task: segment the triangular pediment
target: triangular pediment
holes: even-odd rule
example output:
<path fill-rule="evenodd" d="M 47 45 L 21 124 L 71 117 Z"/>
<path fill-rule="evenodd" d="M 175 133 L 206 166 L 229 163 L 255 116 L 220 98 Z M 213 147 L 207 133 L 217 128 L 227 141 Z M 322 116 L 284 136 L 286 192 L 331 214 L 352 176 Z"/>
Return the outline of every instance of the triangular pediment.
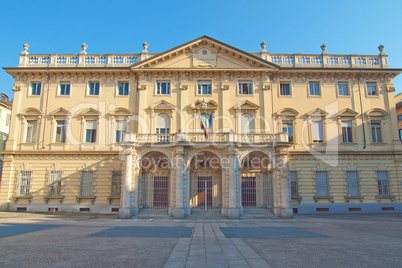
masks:
<path fill-rule="evenodd" d="M 80 113 L 80 115 L 85 117 L 89 117 L 94 116 L 92 117 L 99 116 L 102 114 L 100 112 L 92 108 L 87 108 L 89 109 L 86 109 Z"/>
<path fill-rule="evenodd" d="M 315 109 L 305 114 L 309 117 L 325 117 L 329 114 L 323 110 L 319 108 Z"/>
<path fill-rule="evenodd" d="M 152 104 L 150 107 L 151 110 L 174 110 L 175 108 L 175 106 L 174 105 L 167 102 L 163 100 L 155 104 Z"/>
<path fill-rule="evenodd" d="M 50 113 L 51 116 L 55 116 L 56 118 L 56 116 L 65 117 L 71 114 L 70 113 L 70 112 L 65 109 L 61 107 L 56 110 Z"/>
<path fill-rule="evenodd" d="M 348 108 L 344 109 L 338 113 L 338 117 L 355 117 L 359 114 L 358 113 Z"/>
<path fill-rule="evenodd" d="M 132 65 L 132 70 L 139 69 L 271 69 L 275 70 L 279 68 L 279 66 L 265 60 L 254 55 L 231 46 L 214 39 L 207 36 L 203 36 L 201 37 L 179 46 Z"/>
<path fill-rule="evenodd" d="M 194 102 L 191 106 L 191 107 L 194 111 L 199 110 L 203 111 L 206 110 L 215 110 L 218 108 L 218 104 L 214 101 L 212 100 L 206 101 L 206 99 L 202 100 L 198 100 Z"/>
<path fill-rule="evenodd" d="M 243 102 L 239 104 L 234 106 L 233 109 L 237 111 L 240 110 L 244 110 L 242 111 L 249 110 L 258 110 L 260 107 L 257 105 L 247 100 L 243 101 Z"/>

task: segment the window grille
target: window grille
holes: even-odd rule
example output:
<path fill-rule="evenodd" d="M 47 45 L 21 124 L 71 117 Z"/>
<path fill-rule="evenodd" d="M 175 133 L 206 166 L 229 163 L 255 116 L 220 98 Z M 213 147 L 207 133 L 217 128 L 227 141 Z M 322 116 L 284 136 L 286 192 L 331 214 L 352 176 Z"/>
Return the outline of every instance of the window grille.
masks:
<path fill-rule="evenodd" d="M 80 196 L 92 196 L 93 184 L 93 171 L 81 171 L 81 175 L 80 192 Z"/>
<path fill-rule="evenodd" d="M 62 177 L 63 171 L 57 170 L 53 170 L 55 171 L 50 171 L 48 174 L 48 195 L 51 196 L 60 196 L 61 194 L 61 187 Z"/>
<path fill-rule="evenodd" d="M 19 171 L 18 174 L 18 182 L 17 195 L 22 196 L 29 196 L 30 194 L 30 189 L 31 181 L 32 171 Z"/>
<path fill-rule="evenodd" d="M 378 190 L 380 196 L 381 195 L 390 195 L 388 177 L 388 172 L 386 171 L 377 171 Z"/>
<path fill-rule="evenodd" d="M 294 196 L 298 196 L 298 187 L 297 176 L 297 172 L 295 171 L 291 171 L 290 174 L 291 193 L 292 198 Z"/>
<path fill-rule="evenodd" d="M 328 189 L 327 172 L 325 171 L 316 171 L 316 178 L 317 196 L 329 196 Z"/>
<path fill-rule="evenodd" d="M 347 174 L 347 179 L 348 195 L 351 196 L 358 196 L 360 195 L 359 190 L 358 179 L 358 175 L 357 171 L 348 171 Z"/>
<path fill-rule="evenodd" d="M 112 174 L 112 181 L 111 192 L 111 196 L 121 196 L 121 184 L 122 172 L 120 171 L 113 171 Z"/>

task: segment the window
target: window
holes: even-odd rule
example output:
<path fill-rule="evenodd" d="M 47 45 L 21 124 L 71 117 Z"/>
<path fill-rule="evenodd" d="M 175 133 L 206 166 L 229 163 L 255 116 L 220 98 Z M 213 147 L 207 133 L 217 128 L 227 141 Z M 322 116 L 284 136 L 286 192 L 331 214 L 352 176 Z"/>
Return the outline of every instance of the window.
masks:
<path fill-rule="evenodd" d="M 317 82 L 310 82 L 309 84 L 309 88 L 310 96 L 320 96 L 320 92 L 319 83 Z"/>
<path fill-rule="evenodd" d="M 373 143 L 382 143 L 381 126 L 381 121 L 377 120 L 373 120 L 372 122 L 371 120 L 372 139 Z"/>
<path fill-rule="evenodd" d="M 26 138 L 25 142 L 28 143 L 34 143 L 36 142 L 37 128 L 37 121 L 35 120 L 29 120 L 28 122 L 27 120 Z"/>
<path fill-rule="evenodd" d="M 32 82 L 31 85 L 31 95 L 40 95 L 41 93 L 41 83 L 37 82 Z"/>
<path fill-rule="evenodd" d="M 4 101 L 6 100 L 5 96 L 1 96 L 1 100 Z"/>
<path fill-rule="evenodd" d="M 81 171 L 81 175 L 80 190 L 80 196 L 92 196 L 93 180 L 93 171 Z"/>
<path fill-rule="evenodd" d="M 327 172 L 325 171 L 316 171 L 316 182 L 317 192 L 317 196 L 329 196 L 328 189 Z"/>
<path fill-rule="evenodd" d="M 61 121 L 57 120 L 56 133 L 55 138 L 55 142 L 58 143 L 65 143 L 66 141 L 66 121 Z"/>
<path fill-rule="evenodd" d="M 60 95 L 66 96 L 70 95 L 70 87 L 71 87 L 70 83 L 60 83 Z"/>
<path fill-rule="evenodd" d="M 164 114 L 159 114 L 156 119 L 156 133 L 159 134 L 169 134 L 170 132 L 170 120 L 168 115 Z"/>
<path fill-rule="evenodd" d="M 379 195 L 390 195 L 388 179 L 388 172 L 386 171 L 377 171 L 378 190 Z"/>
<path fill-rule="evenodd" d="M 122 172 L 120 171 L 113 171 L 112 174 L 112 179 L 111 192 L 111 196 L 120 196 L 121 194 L 121 182 Z"/>
<path fill-rule="evenodd" d="M 298 187 L 297 176 L 297 172 L 295 171 L 291 171 L 290 173 L 291 195 L 293 197 L 298 196 Z"/>
<path fill-rule="evenodd" d="M 126 121 L 116 121 L 116 142 L 120 142 L 124 141 L 124 135 L 126 131 Z"/>
<path fill-rule="evenodd" d="M 122 95 L 128 95 L 129 89 L 129 83 L 125 82 L 119 82 L 118 85 L 118 95 L 124 96 Z"/>
<path fill-rule="evenodd" d="M 358 179 L 358 175 L 357 171 L 348 171 L 347 174 L 347 182 L 348 192 L 348 196 L 360 196 L 359 189 Z"/>
<path fill-rule="evenodd" d="M 323 143 L 323 134 L 322 121 L 312 121 L 312 127 L 313 139 L 313 143 Z"/>
<path fill-rule="evenodd" d="M 341 122 L 342 130 L 342 139 L 343 143 L 351 143 L 353 142 L 352 133 L 352 122 L 350 121 L 343 121 Z"/>
<path fill-rule="evenodd" d="M 402 115 L 399 115 L 398 118 L 398 120 L 402 120 Z"/>
<path fill-rule="evenodd" d="M 96 135 L 97 125 L 97 121 L 86 121 L 86 140 L 84 140 L 88 143 L 95 143 L 96 141 Z"/>
<path fill-rule="evenodd" d="M 293 142 L 293 121 L 282 121 L 282 132 L 284 132 L 288 133 L 288 140 L 289 142 Z"/>
<path fill-rule="evenodd" d="M 241 115 L 241 124 L 240 126 L 241 128 L 239 132 L 242 133 L 246 134 L 250 133 L 254 133 L 254 120 L 252 116 L 249 114 L 245 113 Z"/>
<path fill-rule="evenodd" d="M 60 196 L 61 194 L 61 188 L 62 176 L 63 172 L 62 171 L 58 171 L 55 170 L 51 171 L 50 171 L 48 179 L 48 195 L 51 196 Z"/>
<path fill-rule="evenodd" d="M 10 126 L 11 118 L 11 114 L 8 114 L 7 112 L 6 117 L 6 123 L 5 121 L 6 126 Z"/>
<path fill-rule="evenodd" d="M 32 171 L 19 171 L 18 174 L 19 177 L 18 182 L 17 195 L 22 196 L 29 196 L 30 192 L 30 186 Z"/>
<path fill-rule="evenodd" d="M 244 95 L 251 95 L 252 93 L 252 83 L 248 81 L 239 81 L 239 94 Z"/>
<path fill-rule="evenodd" d="M 99 90 L 100 86 L 99 82 L 90 82 L 89 85 L 89 95 L 99 95 Z"/>
<path fill-rule="evenodd" d="M 402 140 L 402 129 L 399 129 L 399 136 L 401 142 Z"/>
<path fill-rule="evenodd" d="M 378 95 L 377 94 L 376 87 L 376 83 L 374 82 L 368 82 L 367 85 L 367 95 L 372 96 Z"/>
<path fill-rule="evenodd" d="M 209 81 L 198 81 L 198 94 L 202 95 L 211 94 L 211 82 Z"/>
<path fill-rule="evenodd" d="M 348 83 L 342 82 L 340 83 L 338 83 L 338 95 L 341 96 L 347 96 L 349 95 L 348 88 Z"/>
<path fill-rule="evenodd" d="M 283 96 L 289 96 L 291 95 L 290 90 L 290 84 L 288 83 L 280 83 L 280 95 Z"/>
<path fill-rule="evenodd" d="M 157 95 L 166 95 L 170 94 L 170 82 L 157 82 Z"/>

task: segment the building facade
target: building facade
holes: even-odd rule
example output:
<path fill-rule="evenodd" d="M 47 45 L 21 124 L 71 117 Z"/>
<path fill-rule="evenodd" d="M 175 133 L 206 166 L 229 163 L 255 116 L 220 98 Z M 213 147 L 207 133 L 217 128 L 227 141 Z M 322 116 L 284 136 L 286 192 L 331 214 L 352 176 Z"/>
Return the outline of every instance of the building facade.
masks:
<path fill-rule="evenodd" d="M 204 213 L 217 211 L 230 218 L 237 218 L 250 212 L 270 213 L 283 217 L 292 217 L 293 213 L 335 213 L 401 211 L 401 148 L 396 120 L 393 78 L 402 70 L 389 68 L 387 56 L 380 45 L 380 55 L 365 56 L 328 54 L 325 44 L 321 46 L 322 53 L 314 55 L 269 53 L 263 41 L 260 52 L 248 53 L 209 37 L 204 36 L 161 53 L 149 53 L 145 42 L 140 54 L 87 54 L 87 45 L 83 44 L 80 54 L 62 55 L 58 54 L 32 55 L 28 53 L 29 45 L 24 45 L 18 67 L 4 69 L 15 78 L 11 130 L 5 153 L 3 179 L 0 191 L 0 208 L 11 211 L 118 212 L 120 218 L 129 218 L 150 210 L 157 210 L 179 219 L 200 211 Z"/>

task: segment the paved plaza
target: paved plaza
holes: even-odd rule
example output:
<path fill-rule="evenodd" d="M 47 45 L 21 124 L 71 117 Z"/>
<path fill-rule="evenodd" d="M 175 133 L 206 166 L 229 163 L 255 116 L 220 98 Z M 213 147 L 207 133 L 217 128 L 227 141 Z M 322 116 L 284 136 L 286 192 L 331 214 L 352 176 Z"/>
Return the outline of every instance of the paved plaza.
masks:
<path fill-rule="evenodd" d="M 42 214 L 2 212 L 0 216 L 0 267 L 402 267 L 402 214 L 366 215 L 347 215 L 297 216 L 292 219 L 271 218 L 267 219 L 190 219 L 178 220 L 165 218 L 120 220 L 114 215 L 68 214 Z"/>

